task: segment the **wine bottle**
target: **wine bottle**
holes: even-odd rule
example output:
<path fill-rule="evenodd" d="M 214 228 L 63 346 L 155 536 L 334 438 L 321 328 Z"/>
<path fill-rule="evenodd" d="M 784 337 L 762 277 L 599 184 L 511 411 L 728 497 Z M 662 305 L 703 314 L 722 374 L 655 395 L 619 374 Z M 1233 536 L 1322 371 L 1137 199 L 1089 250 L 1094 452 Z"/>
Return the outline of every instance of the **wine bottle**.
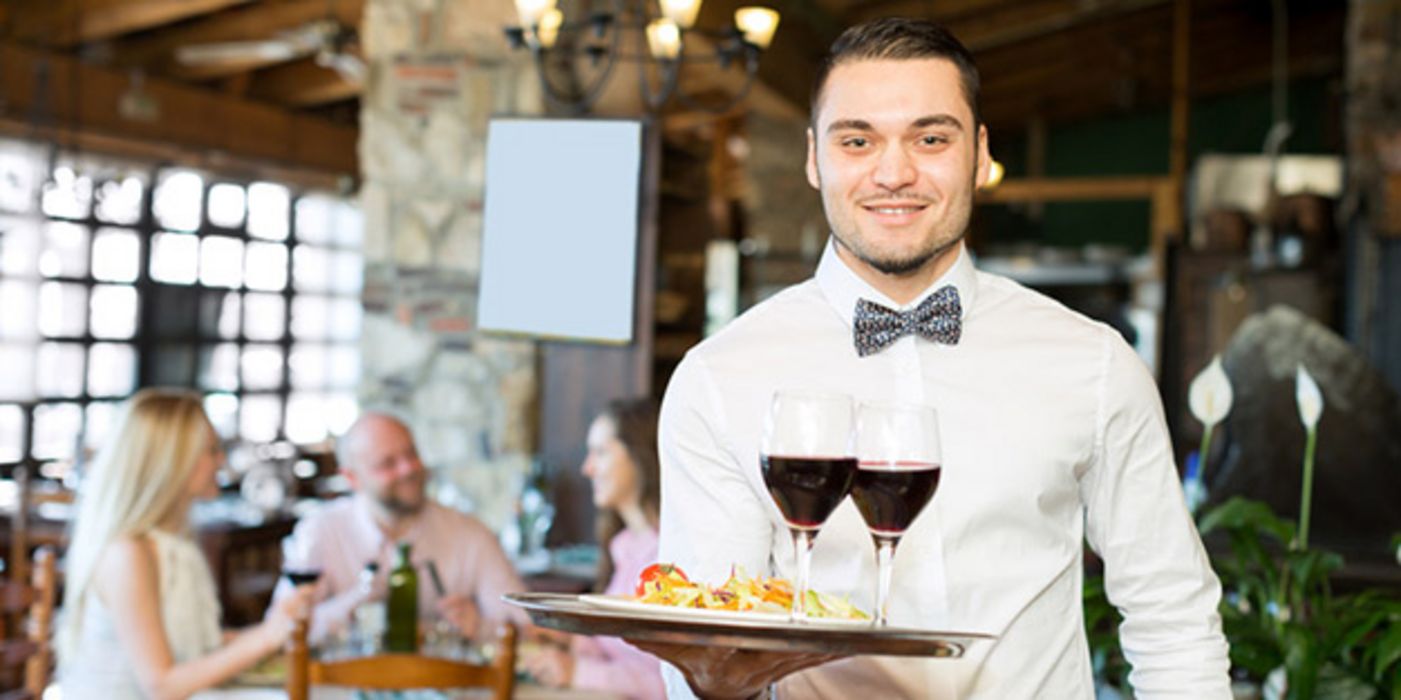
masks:
<path fill-rule="evenodd" d="M 393 653 L 413 653 L 417 650 L 418 588 L 418 578 L 411 559 L 411 544 L 402 541 L 398 546 L 394 567 L 389 573 L 386 612 L 387 621 L 384 640 L 384 650 Z"/>

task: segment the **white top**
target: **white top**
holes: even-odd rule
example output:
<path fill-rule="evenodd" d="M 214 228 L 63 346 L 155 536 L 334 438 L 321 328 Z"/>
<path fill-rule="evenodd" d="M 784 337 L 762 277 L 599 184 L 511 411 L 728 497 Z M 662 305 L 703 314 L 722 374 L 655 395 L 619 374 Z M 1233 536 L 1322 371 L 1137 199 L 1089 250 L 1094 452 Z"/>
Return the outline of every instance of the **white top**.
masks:
<path fill-rule="evenodd" d="M 1217 609 L 1221 590 L 1184 504 L 1157 390 L 1147 369 L 1117 333 L 1007 279 L 977 271 L 965 251 L 943 278 L 903 308 L 869 286 L 844 264 L 829 245 L 814 277 L 757 306 L 688 353 L 668 385 L 661 416 L 662 508 L 660 560 L 679 563 L 694 579 L 722 582 L 733 564 L 792 578 L 796 569 L 790 534 L 764 486 L 758 459 L 761 428 L 774 390 L 787 388 L 849 393 L 854 399 L 924 403 L 938 410 L 944 468 L 937 494 L 903 537 L 895 557 L 890 612 L 891 625 L 992 633 L 1000 638 L 957 661 L 866 657 L 834 663 L 790 678 L 779 686 L 783 696 L 808 698 L 897 697 L 948 698 L 1092 698 L 1092 669 L 1082 619 L 1083 540 L 1106 560 L 1108 597 L 1126 617 L 1120 635 L 1138 698 L 1229 698 L 1228 657 Z M 853 345 L 851 323 L 858 297 L 906 310 L 946 283 L 958 287 L 964 312 L 962 340 L 952 347 L 907 335 L 876 355 L 859 358 Z M 854 504 L 847 498 L 823 527 L 813 549 L 811 584 L 872 610 L 877 577 L 873 542 Z M 667 676 L 673 698 L 690 695 L 674 671 Z"/>
<path fill-rule="evenodd" d="M 221 645 L 220 608 L 213 579 L 206 560 L 198 546 L 188 538 L 153 529 L 148 535 L 155 548 L 162 627 L 176 664 L 204 656 Z M 81 631 L 71 658 L 61 658 L 58 679 L 64 698 L 79 700 L 94 698 L 102 700 L 139 700 L 144 699 L 130 660 L 119 642 L 114 619 L 95 594 L 89 593 L 84 604 Z"/>

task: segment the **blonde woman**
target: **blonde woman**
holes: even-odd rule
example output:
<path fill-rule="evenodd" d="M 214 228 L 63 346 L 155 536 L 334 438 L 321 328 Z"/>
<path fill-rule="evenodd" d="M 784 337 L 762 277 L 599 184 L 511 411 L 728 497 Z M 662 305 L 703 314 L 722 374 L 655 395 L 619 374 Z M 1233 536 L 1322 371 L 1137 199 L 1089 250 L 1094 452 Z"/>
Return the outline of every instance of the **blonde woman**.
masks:
<path fill-rule="evenodd" d="M 217 496 L 215 473 L 223 459 L 221 446 L 196 394 L 169 390 L 142 390 L 131 399 L 110 443 L 100 452 L 82 486 L 67 559 L 63 617 L 58 633 L 59 683 L 66 700 L 108 700 L 185 698 L 224 682 L 281 648 L 298 616 L 304 614 L 310 591 L 285 598 L 260 625 L 227 637 L 219 627 L 220 611 L 209 567 L 190 535 L 189 513 L 192 501 Z"/>

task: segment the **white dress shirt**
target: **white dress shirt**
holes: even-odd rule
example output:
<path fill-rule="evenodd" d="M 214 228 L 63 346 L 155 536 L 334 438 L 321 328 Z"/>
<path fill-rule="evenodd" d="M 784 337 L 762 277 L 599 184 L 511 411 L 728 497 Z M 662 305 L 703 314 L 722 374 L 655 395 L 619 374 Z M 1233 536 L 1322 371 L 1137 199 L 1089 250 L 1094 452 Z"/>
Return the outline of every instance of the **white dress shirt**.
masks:
<path fill-rule="evenodd" d="M 1217 609 L 1221 591 L 1182 498 L 1157 390 L 1145 366 L 1117 333 L 1007 279 L 976 270 L 965 250 L 951 269 L 915 301 L 901 308 L 855 275 L 829 245 L 813 279 L 789 288 L 746 313 L 689 352 L 667 387 L 660 423 L 662 490 L 660 559 L 677 563 L 696 580 L 719 583 L 736 563 L 754 573 L 773 572 L 791 579 L 796 569 L 790 533 L 763 483 L 759 458 L 760 432 L 772 395 L 779 388 L 848 393 L 856 400 L 915 402 L 938 410 L 944 467 L 938 492 L 902 538 L 895 556 L 889 613 L 892 625 L 990 633 L 998 641 L 978 644 L 962 660 L 862 657 L 834 663 L 787 678 L 779 695 L 797 698 L 892 698 L 1093 698 L 1092 671 L 1082 615 L 1082 541 L 1105 559 L 1107 596 L 1126 618 L 1119 632 L 1138 698 L 1229 698 L 1228 657 Z M 955 285 L 963 302 L 962 339 L 950 346 L 907 335 L 874 356 L 858 357 L 852 341 L 852 319 L 857 298 L 907 310 L 944 285 Z M 840 504 L 814 542 L 810 585 L 872 610 L 877 577 L 874 544 L 853 502 Z M 672 697 L 690 696 L 679 674 L 668 672 Z"/>

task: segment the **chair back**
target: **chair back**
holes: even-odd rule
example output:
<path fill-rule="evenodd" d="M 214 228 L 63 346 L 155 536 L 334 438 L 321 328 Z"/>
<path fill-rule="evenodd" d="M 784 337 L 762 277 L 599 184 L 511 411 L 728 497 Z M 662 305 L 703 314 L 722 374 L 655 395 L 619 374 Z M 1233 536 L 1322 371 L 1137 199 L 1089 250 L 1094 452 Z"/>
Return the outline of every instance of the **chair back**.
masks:
<path fill-rule="evenodd" d="M 54 541 L 52 537 L 47 541 L 31 532 L 35 508 L 44 503 L 73 503 L 74 495 L 71 491 L 60 489 L 56 490 L 37 487 L 28 467 L 20 466 L 15 468 L 13 475 L 17 490 L 16 506 L 10 522 L 9 535 L 10 539 L 7 565 L 10 581 L 28 581 L 30 577 L 30 550 L 37 545 L 59 545 L 62 541 Z"/>
<path fill-rule="evenodd" d="M 22 670 L 22 684 L 20 688 L 0 695 L 0 700 L 39 699 L 48 685 L 53 665 L 53 655 L 51 643 L 57 585 L 56 557 L 51 547 L 44 546 L 37 549 L 32 566 L 32 579 L 28 582 L 12 579 L 0 583 L 0 619 L 7 620 L 23 619 L 27 613 L 26 630 L 14 625 L 0 626 L 0 665 L 11 678 L 17 675 L 14 671 Z"/>
<path fill-rule="evenodd" d="M 326 685 L 379 690 L 486 688 L 491 690 L 494 700 L 509 700 L 514 692 L 517 633 L 513 625 L 504 624 L 499 641 L 499 650 L 490 664 L 476 664 L 414 654 L 386 653 L 357 658 L 325 662 L 312 659 L 307 640 L 307 624 L 301 621 L 295 628 L 289 651 L 288 676 L 286 688 L 289 700 L 308 700 L 311 685 Z"/>

